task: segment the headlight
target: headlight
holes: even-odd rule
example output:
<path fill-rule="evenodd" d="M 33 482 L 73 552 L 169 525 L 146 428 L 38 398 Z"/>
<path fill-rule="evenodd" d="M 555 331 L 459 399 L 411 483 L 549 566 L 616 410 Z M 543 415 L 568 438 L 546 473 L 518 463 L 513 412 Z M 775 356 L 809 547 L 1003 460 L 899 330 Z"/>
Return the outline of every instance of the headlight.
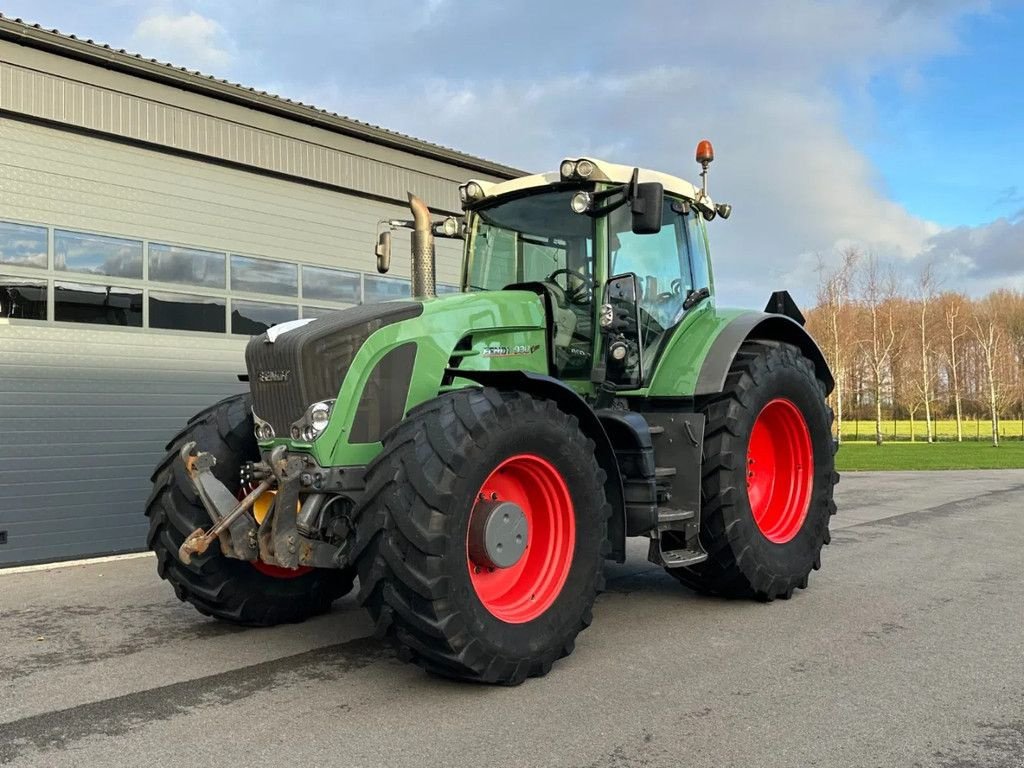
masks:
<path fill-rule="evenodd" d="M 569 160 L 563 160 L 560 166 L 560 174 L 563 180 L 571 178 L 576 173 L 576 162 Z"/>
<path fill-rule="evenodd" d="M 587 178 L 594 172 L 594 166 L 592 162 L 582 158 L 576 165 L 576 174 L 583 178 Z"/>
<path fill-rule="evenodd" d="M 253 412 L 254 424 L 254 434 L 258 441 L 269 441 L 275 437 L 275 433 L 273 428 L 269 423 L 264 421 Z"/>
<path fill-rule="evenodd" d="M 290 432 L 292 439 L 311 442 L 317 439 L 327 428 L 335 400 L 329 400 L 312 404 L 306 411 L 302 418 L 297 421 L 291 426 Z"/>

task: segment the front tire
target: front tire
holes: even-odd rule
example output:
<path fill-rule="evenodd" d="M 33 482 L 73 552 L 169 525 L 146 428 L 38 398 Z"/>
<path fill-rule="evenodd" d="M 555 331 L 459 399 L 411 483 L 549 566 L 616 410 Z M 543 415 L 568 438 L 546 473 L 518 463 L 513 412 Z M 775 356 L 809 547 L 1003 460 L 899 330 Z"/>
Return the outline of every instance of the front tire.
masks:
<path fill-rule="evenodd" d="M 826 402 L 824 385 L 816 378 L 814 364 L 793 345 L 769 341 L 744 343 L 733 363 L 723 392 L 704 405 L 707 422 L 702 470 L 702 513 L 700 539 L 710 558 L 694 567 L 669 570 L 677 579 L 698 591 L 730 597 L 752 597 L 763 600 L 788 599 L 796 588 L 807 588 L 810 571 L 820 568 L 821 548 L 830 542 L 829 522 L 836 509 L 832 494 L 839 477 L 834 468 L 835 444 L 831 434 L 832 413 Z"/>
<path fill-rule="evenodd" d="M 474 388 L 446 394 L 414 409 L 400 425 L 385 437 L 383 450 L 368 469 L 366 494 L 357 514 L 357 548 L 361 598 L 383 633 L 393 634 L 403 657 L 436 674 L 489 683 L 515 684 L 548 673 L 554 661 L 572 652 L 577 634 L 591 623 L 594 599 L 603 585 L 603 560 L 607 550 L 607 525 L 611 510 L 603 491 L 604 474 L 594 458 L 594 444 L 581 432 L 577 420 L 551 402 L 524 394 Z M 506 502 L 525 522 L 525 549 L 513 564 L 489 565 L 476 538 L 480 512 Z"/>
<path fill-rule="evenodd" d="M 252 626 L 266 626 L 299 621 L 328 610 L 332 602 L 351 591 L 355 575 L 353 570 L 312 569 L 292 571 L 258 562 L 252 563 L 223 556 L 217 542 L 186 565 L 178 559 L 177 552 L 186 537 L 197 528 L 208 528 L 212 523 L 189 480 L 179 456 L 180 447 L 193 440 L 200 449 L 216 456 L 214 475 L 232 491 L 238 491 L 242 463 L 260 458 L 254 436 L 249 395 L 237 395 L 221 401 L 195 416 L 167 445 L 167 454 L 152 476 L 153 488 L 146 507 L 150 523 L 147 545 L 156 554 L 158 575 L 172 584 L 178 598 L 193 605 L 200 613 L 237 624 Z"/>

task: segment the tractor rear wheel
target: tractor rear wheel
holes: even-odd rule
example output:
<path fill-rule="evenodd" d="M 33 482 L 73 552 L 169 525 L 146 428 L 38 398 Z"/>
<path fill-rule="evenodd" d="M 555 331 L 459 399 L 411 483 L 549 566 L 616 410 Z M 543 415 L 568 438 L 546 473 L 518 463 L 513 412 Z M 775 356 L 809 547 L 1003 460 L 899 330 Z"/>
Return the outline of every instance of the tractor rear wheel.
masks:
<path fill-rule="evenodd" d="M 179 456 L 180 449 L 186 442 L 195 441 L 199 449 L 213 454 L 217 460 L 213 472 L 231 491 L 239 490 L 241 464 L 260 458 L 254 436 L 249 395 L 239 395 L 225 399 L 196 415 L 167 445 L 167 454 L 152 476 L 153 488 L 145 511 L 151 522 L 146 544 L 156 554 L 158 575 L 171 583 L 179 599 L 190 603 L 203 614 L 242 625 L 265 626 L 299 621 L 328 610 L 332 602 L 351 591 L 355 577 L 354 570 L 285 569 L 257 561 L 252 563 L 225 557 L 216 543 L 186 566 L 178 559 L 177 552 L 186 537 L 197 528 L 209 528 L 211 520 L 191 485 Z"/>
<path fill-rule="evenodd" d="M 518 393 L 473 388 L 446 394 L 420 406 L 384 438 L 383 450 L 368 469 L 365 496 L 356 514 L 360 598 L 378 623 L 378 632 L 394 635 L 402 657 L 440 675 L 491 683 L 514 684 L 548 673 L 554 661 L 572 652 L 577 634 L 591 623 L 593 602 L 601 586 L 610 506 L 603 491 L 604 475 L 594 456 L 594 443 L 583 434 L 576 420 L 549 401 Z"/>
<path fill-rule="evenodd" d="M 834 470 L 835 444 L 831 435 L 832 413 L 826 402 L 824 385 L 816 377 L 813 363 L 794 345 L 766 341 L 745 343 L 739 351 L 726 380 L 725 390 L 703 406 L 707 419 L 702 470 L 702 513 L 700 539 L 710 558 L 697 566 L 669 570 L 677 579 L 699 591 L 732 597 L 789 598 L 796 587 L 807 588 L 810 570 L 820 568 L 821 547 L 830 542 L 829 522 L 836 509 L 832 494 L 839 475 Z"/>

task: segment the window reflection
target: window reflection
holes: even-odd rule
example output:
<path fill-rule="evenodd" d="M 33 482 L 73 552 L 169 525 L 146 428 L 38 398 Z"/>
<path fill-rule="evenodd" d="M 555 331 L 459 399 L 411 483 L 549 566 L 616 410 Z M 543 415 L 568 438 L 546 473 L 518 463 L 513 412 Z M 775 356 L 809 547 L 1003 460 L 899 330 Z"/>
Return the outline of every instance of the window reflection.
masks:
<path fill-rule="evenodd" d="M 47 228 L 4 222 L 0 222 L 0 263 L 23 267 L 32 267 L 45 269 L 47 265 Z"/>
<path fill-rule="evenodd" d="M 320 318 L 332 313 L 343 311 L 344 310 L 337 307 L 323 307 L 307 305 L 302 306 L 302 318 Z"/>
<path fill-rule="evenodd" d="M 298 268 L 296 264 L 236 255 L 231 255 L 231 289 L 233 290 L 295 297 L 298 293 Z"/>
<path fill-rule="evenodd" d="M 149 298 L 149 327 L 156 328 L 224 333 L 226 329 L 226 300 L 219 298 L 150 291 Z"/>
<path fill-rule="evenodd" d="M 136 327 L 142 327 L 142 290 L 73 283 L 56 282 L 54 298 L 55 320 L 62 321 Z"/>
<path fill-rule="evenodd" d="M 54 268 L 60 270 L 141 279 L 143 275 L 142 245 L 140 241 L 84 233 L 55 230 L 54 237 Z"/>
<path fill-rule="evenodd" d="M 304 299 L 323 300 L 359 304 L 361 299 L 360 293 L 361 287 L 360 275 L 354 272 L 320 267 L 312 267 L 303 265 L 302 270 L 302 287 Z"/>
<path fill-rule="evenodd" d="M 410 283 L 408 279 L 388 277 L 373 275 L 366 275 L 364 281 L 364 303 L 370 303 L 410 297 Z"/>
<path fill-rule="evenodd" d="M 29 280 L 22 278 L 0 276 L 0 318 L 10 318 L 40 320 L 47 320 L 47 293 L 45 281 Z"/>
<path fill-rule="evenodd" d="M 437 294 L 440 295 L 460 293 L 461 291 L 460 287 L 456 285 L 444 284 L 439 283 L 436 287 Z"/>
<path fill-rule="evenodd" d="M 149 279 L 159 281 L 218 288 L 225 288 L 225 254 L 196 249 L 161 244 L 151 243 L 149 247 Z"/>
<path fill-rule="evenodd" d="M 298 318 L 298 308 L 293 305 L 289 305 L 233 300 L 232 304 L 231 321 L 231 332 L 235 334 L 254 335 L 262 333 L 272 326 Z"/>

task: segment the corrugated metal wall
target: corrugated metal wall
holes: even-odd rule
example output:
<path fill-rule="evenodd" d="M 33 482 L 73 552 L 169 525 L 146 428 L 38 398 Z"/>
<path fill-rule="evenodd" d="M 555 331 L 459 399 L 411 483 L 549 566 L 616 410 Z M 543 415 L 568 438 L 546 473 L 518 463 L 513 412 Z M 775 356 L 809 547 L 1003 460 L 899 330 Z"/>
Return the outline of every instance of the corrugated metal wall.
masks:
<path fill-rule="evenodd" d="M 240 387 L 234 375 L 244 370 L 242 354 L 246 339 L 238 336 L 10 320 L 0 320 L 0 530 L 7 530 L 8 543 L 0 547 L 0 565 L 137 549 L 142 546 L 146 524 L 141 514 L 150 472 L 162 452 L 163 444 L 191 414 Z M 381 217 L 407 217 L 407 210 L 399 206 L 0 116 L 0 218 L 305 263 L 372 271 L 375 224 Z M 457 282 L 458 246 L 442 241 L 439 253 L 439 281 Z M 0 265 L 0 275 L 54 280 L 53 260 L 47 270 Z M 396 243 L 393 274 L 408 275 L 407 250 L 400 238 Z M 148 291 L 150 283 L 117 278 L 114 282 Z"/>
<path fill-rule="evenodd" d="M 378 147 L 377 154 L 391 160 L 368 157 L 189 109 L 148 99 L 88 82 L 80 82 L 0 61 L 0 109 L 20 114 L 229 161 L 388 198 L 402 199 L 409 190 L 452 212 L 459 209 L 458 191 L 451 179 L 411 169 L 395 162 L 402 154 Z"/>

